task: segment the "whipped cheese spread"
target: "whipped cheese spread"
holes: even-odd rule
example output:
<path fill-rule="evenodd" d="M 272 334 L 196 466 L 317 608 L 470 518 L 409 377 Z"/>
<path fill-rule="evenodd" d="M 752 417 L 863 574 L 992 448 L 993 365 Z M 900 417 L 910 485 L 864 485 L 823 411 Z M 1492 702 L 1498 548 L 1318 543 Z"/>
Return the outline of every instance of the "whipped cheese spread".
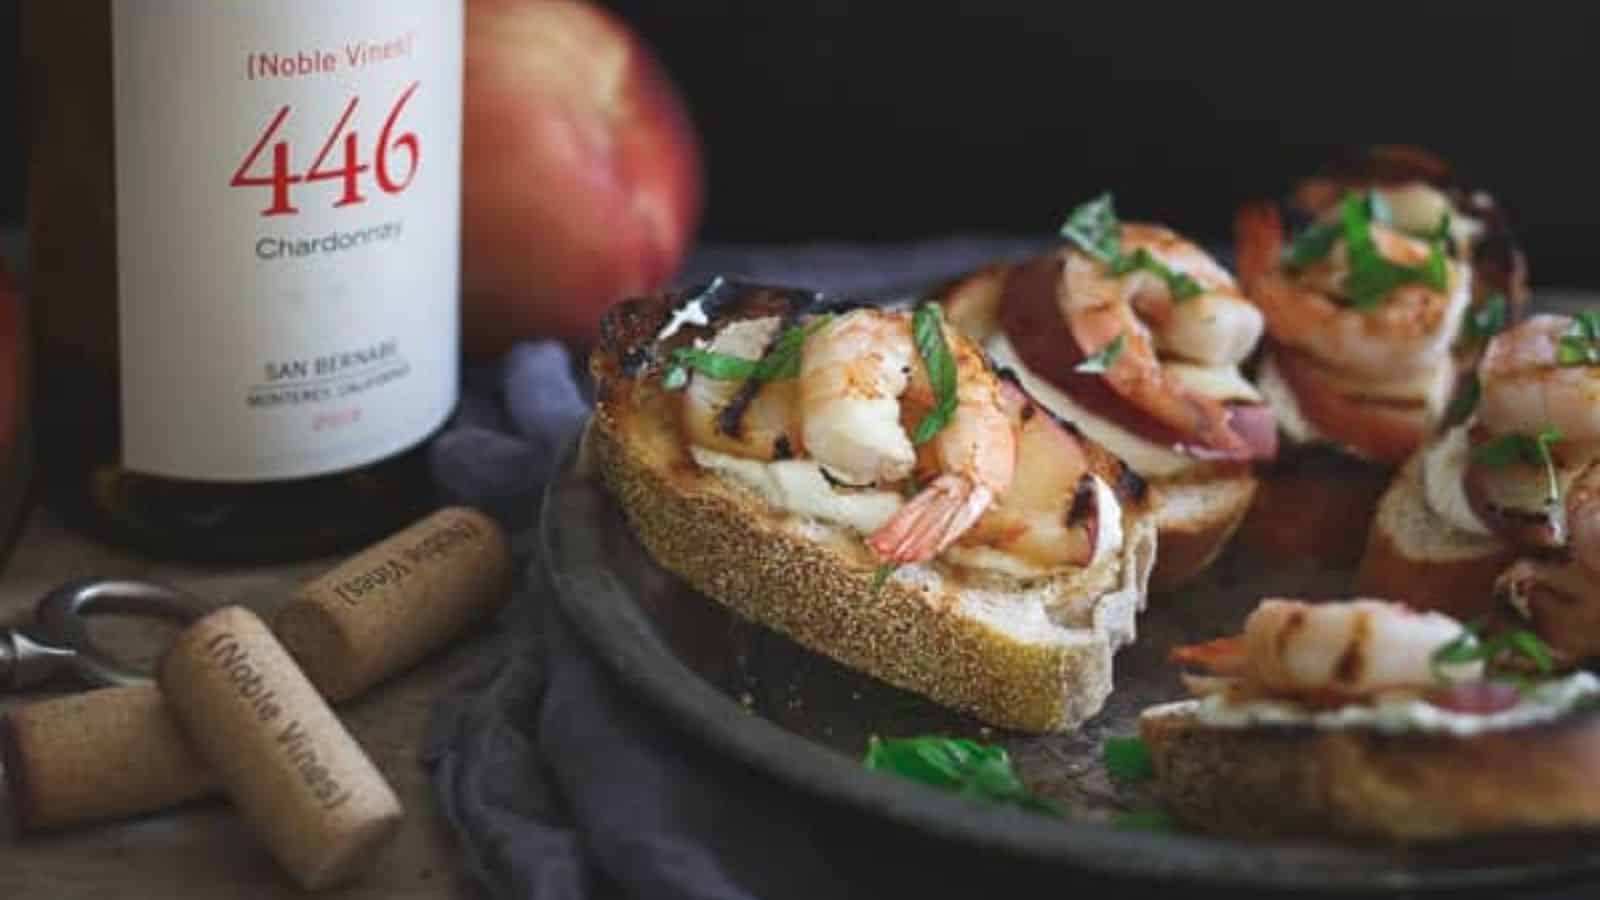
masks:
<path fill-rule="evenodd" d="M 996 365 L 1013 371 L 1027 393 L 1057 416 L 1075 425 L 1087 436 L 1121 458 L 1144 477 L 1161 478 L 1178 474 L 1197 465 L 1198 461 L 1172 447 L 1155 443 L 1087 410 L 1072 400 L 1066 393 L 1028 370 L 1022 363 L 1009 339 L 1002 333 L 996 333 L 987 344 L 986 349 Z"/>
<path fill-rule="evenodd" d="M 1419 476 L 1425 500 L 1429 509 L 1452 527 L 1460 531 L 1481 536 L 1491 536 L 1492 532 L 1473 511 L 1464 486 L 1464 475 L 1470 451 L 1467 424 L 1462 424 L 1448 430 L 1434 442 L 1423 449 Z"/>
<path fill-rule="evenodd" d="M 1368 729 L 1387 734 L 1416 733 L 1467 737 L 1484 733 L 1516 729 L 1551 722 L 1571 713 L 1582 702 L 1600 697 L 1600 679 L 1588 672 L 1581 672 L 1538 685 L 1512 708 L 1485 715 L 1456 712 L 1437 707 L 1418 697 L 1401 697 L 1377 701 L 1370 705 L 1352 705 L 1329 710 L 1310 710 L 1290 702 L 1265 700 L 1230 704 L 1224 694 L 1177 702 L 1146 709 L 1144 716 L 1191 714 L 1204 725 L 1221 728 L 1245 728 L 1271 726 L 1305 726 L 1323 730 Z"/>
<path fill-rule="evenodd" d="M 808 459 L 765 461 L 736 457 L 691 444 L 690 454 L 698 465 L 754 491 L 772 507 L 868 535 L 884 525 L 905 503 L 900 493 L 890 490 L 836 486 L 825 477 L 818 463 Z M 1117 553 L 1123 543 L 1122 510 L 1113 490 L 1100 478 L 1092 476 L 1099 515 L 1092 566 Z M 1047 574 L 1048 570 L 993 548 L 956 546 L 946 549 L 944 556 L 959 564 L 1025 577 Z"/>

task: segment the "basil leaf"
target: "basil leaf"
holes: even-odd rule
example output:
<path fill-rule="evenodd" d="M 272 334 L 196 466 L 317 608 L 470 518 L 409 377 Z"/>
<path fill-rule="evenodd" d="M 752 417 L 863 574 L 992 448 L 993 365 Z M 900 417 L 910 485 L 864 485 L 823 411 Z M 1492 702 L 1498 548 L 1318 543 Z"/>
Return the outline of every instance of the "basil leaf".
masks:
<path fill-rule="evenodd" d="M 965 739 L 931 736 L 884 740 L 874 734 L 869 740 L 863 763 L 869 770 L 889 772 L 908 779 L 986 802 L 1015 805 L 1059 815 L 1063 811 L 1053 801 L 1033 795 L 1016 774 L 1008 754 L 1003 748 Z"/>
<path fill-rule="evenodd" d="M 1114 209 L 1112 193 L 1107 192 L 1075 208 L 1060 229 L 1060 234 L 1103 263 L 1112 264 L 1121 256 L 1120 245 L 1120 225 Z"/>
<path fill-rule="evenodd" d="M 1152 759 L 1148 747 L 1140 737 L 1111 737 L 1106 739 L 1102 749 L 1103 759 L 1108 771 L 1113 777 L 1130 781 L 1143 781 L 1154 777 L 1155 773 Z"/>
<path fill-rule="evenodd" d="M 673 352 L 669 361 L 669 380 L 673 379 L 674 370 L 684 373 L 681 379 L 686 383 L 688 370 L 693 370 L 718 380 L 742 380 L 753 377 L 759 361 L 697 347 L 682 347 Z"/>
<path fill-rule="evenodd" d="M 755 380 L 761 383 L 798 377 L 801 353 L 805 340 L 830 321 L 831 316 L 823 315 L 804 325 L 794 325 L 786 329 L 768 352 L 757 361 L 698 347 L 681 347 L 670 355 L 663 385 L 670 390 L 677 390 L 687 383 L 688 371 L 692 370 L 718 380 Z"/>
<path fill-rule="evenodd" d="M 1435 650 L 1430 658 L 1430 667 L 1436 682 L 1445 683 L 1451 681 L 1443 669 L 1447 666 L 1473 662 L 1481 659 L 1480 624 L 1471 623 L 1464 627 L 1460 635 Z"/>
<path fill-rule="evenodd" d="M 929 303 L 917 308 L 913 318 L 913 334 L 916 347 L 925 367 L 935 398 L 935 407 L 924 416 L 912 435 L 912 444 L 919 446 L 929 441 L 948 424 L 956 409 L 958 400 L 956 364 L 944 336 L 941 310 L 938 305 Z"/>
<path fill-rule="evenodd" d="M 1481 398 L 1481 382 L 1475 372 L 1468 375 L 1458 394 L 1453 400 L 1446 415 L 1446 422 L 1453 424 L 1458 424 L 1465 421 L 1475 410 Z"/>
<path fill-rule="evenodd" d="M 1346 195 L 1341 205 L 1340 215 L 1349 269 L 1344 282 L 1343 291 L 1351 305 L 1359 309 L 1373 309 L 1396 288 L 1405 284 L 1420 282 L 1435 290 L 1444 290 L 1448 285 L 1448 263 L 1440 244 L 1432 241 L 1428 259 L 1420 265 L 1403 265 L 1390 261 L 1379 252 L 1371 233 L 1371 225 L 1375 218 L 1374 210 L 1387 209 L 1374 193 L 1364 199 L 1353 192 Z"/>
<path fill-rule="evenodd" d="M 1085 359 L 1074 368 L 1075 372 L 1090 374 L 1098 374 L 1106 372 L 1112 367 L 1123 351 L 1125 343 L 1125 335 L 1120 333 L 1098 351 Z"/>
<path fill-rule="evenodd" d="M 1495 438 L 1473 448 L 1470 454 L 1473 460 L 1495 468 L 1501 468 L 1512 464 L 1523 458 L 1524 445 L 1532 440 L 1525 435 L 1513 433 Z"/>
<path fill-rule="evenodd" d="M 1203 289 L 1199 282 L 1187 274 L 1174 271 L 1145 248 L 1140 247 L 1131 255 L 1121 255 L 1109 263 L 1111 274 L 1120 276 L 1141 270 L 1148 271 L 1163 279 L 1171 294 L 1174 303 L 1181 303 L 1203 293 Z"/>
<path fill-rule="evenodd" d="M 1337 222 L 1320 222 L 1310 226 L 1285 247 L 1280 256 L 1281 263 L 1292 269 L 1302 269 L 1327 256 L 1343 232 L 1341 224 Z"/>
<path fill-rule="evenodd" d="M 1572 324 L 1558 342 L 1557 351 L 1557 363 L 1563 366 L 1587 366 L 1600 365 L 1600 345 L 1596 345 L 1600 338 L 1600 311 L 1588 310 L 1575 316 Z"/>
<path fill-rule="evenodd" d="M 1430 658 L 1435 678 L 1442 682 L 1448 680 L 1443 671 L 1444 666 L 1482 661 L 1491 667 L 1506 654 L 1531 661 L 1541 674 L 1548 675 L 1554 671 L 1554 654 L 1547 644 L 1531 631 L 1519 629 L 1501 633 L 1486 639 L 1481 636 L 1482 622 L 1475 622 L 1465 627 L 1461 635 L 1437 649 Z M 1490 673 L 1490 677 L 1519 681 L 1525 689 L 1529 686 L 1519 672 L 1505 673 Z"/>
<path fill-rule="evenodd" d="M 1543 641 L 1530 631 L 1524 630 L 1516 630 L 1503 636 L 1506 646 L 1521 656 L 1534 662 L 1540 674 L 1550 674 L 1554 668 L 1554 660 L 1552 651 Z"/>
<path fill-rule="evenodd" d="M 1559 484 L 1551 446 L 1562 438 L 1560 430 L 1550 425 L 1532 437 L 1518 433 L 1503 435 L 1474 448 L 1471 453 L 1472 459 L 1495 468 L 1500 468 L 1519 462 L 1544 466 L 1547 482 L 1547 503 L 1553 505 L 1559 501 Z"/>
<path fill-rule="evenodd" d="M 891 563 L 883 563 L 876 570 L 871 585 L 871 592 L 875 594 L 879 593 L 889 578 L 898 567 Z"/>
<path fill-rule="evenodd" d="M 1508 298 L 1502 293 L 1497 292 L 1487 297 L 1485 302 L 1476 308 L 1469 308 L 1465 325 L 1465 333 L 1474 340 L 1486 341 L 1504 330 L 1508 322 L 1509 313 Z"/>

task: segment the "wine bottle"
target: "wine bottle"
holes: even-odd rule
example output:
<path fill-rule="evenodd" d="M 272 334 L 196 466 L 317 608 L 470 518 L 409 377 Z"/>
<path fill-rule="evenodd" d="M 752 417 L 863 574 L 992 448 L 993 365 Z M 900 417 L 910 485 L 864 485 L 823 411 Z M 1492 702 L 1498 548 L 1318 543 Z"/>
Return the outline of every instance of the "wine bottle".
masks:
<path fill-rule="evenodd" d="M 27 0 L 22 11 L 26 117 L 27 267 L 37 360 L 35 417 L 45 491 L 71 519 L 150 553 L 191 558 L 267 559 L 301 557 L 359 544 L 424 512 L 432 500 L 424 453 L 457 404 L 463 0 Z"/>

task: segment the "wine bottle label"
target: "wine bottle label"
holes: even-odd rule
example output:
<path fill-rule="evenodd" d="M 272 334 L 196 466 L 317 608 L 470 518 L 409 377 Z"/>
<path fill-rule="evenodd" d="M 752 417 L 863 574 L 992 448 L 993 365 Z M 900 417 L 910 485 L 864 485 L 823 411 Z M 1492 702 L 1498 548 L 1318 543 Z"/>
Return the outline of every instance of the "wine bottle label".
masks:
<path fill-rule="evenodd" d="M 172 478 L 257 482 L 317 475 L 361 466 L 413 446 L 441 425 L 457 399 L 463 0 L 112 0 L 122 462 L 129 470 Z"/>

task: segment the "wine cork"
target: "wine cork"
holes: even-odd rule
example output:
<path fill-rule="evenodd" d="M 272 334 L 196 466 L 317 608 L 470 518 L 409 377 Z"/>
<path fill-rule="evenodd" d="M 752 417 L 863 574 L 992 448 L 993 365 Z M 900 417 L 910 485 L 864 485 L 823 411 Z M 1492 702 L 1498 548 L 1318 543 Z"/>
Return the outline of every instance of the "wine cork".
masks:
<path fill-rule="evenodd" d="M 410 665 L 493 611 L 507 597 L 511 576 L 510 552 L 500 527 L 485 514 L 463 507 L 450 507 L 437 512 L 360 553 L 300 588 L 272 620 L 277 636 L 324 695 L 335 702 L 348 699 Z"/>
<path fill-rule="evenodd" d="M 177 721 L 242 814 L 255 826 L 281 864 L 307 889 L 318 889 L 346 881 L 369 867 L 400 826 L 402 811 L 396 794 L 262 620 L 248 610 L 233 605 L 206 616 L 181 633 L 159 664 L 159 684 Z"/>
<path fill-rule="evenodd" d="M 34 703 L 11 710 L 0 721 L 0 758 L 14 816 L 21 830 L 36 831 L 126 817 L 168 808 L 212 791 L 216 784 L 210 770 L 176 725 L 159 689 L 152 682 L 136 686 L 108 688 Z"/>

